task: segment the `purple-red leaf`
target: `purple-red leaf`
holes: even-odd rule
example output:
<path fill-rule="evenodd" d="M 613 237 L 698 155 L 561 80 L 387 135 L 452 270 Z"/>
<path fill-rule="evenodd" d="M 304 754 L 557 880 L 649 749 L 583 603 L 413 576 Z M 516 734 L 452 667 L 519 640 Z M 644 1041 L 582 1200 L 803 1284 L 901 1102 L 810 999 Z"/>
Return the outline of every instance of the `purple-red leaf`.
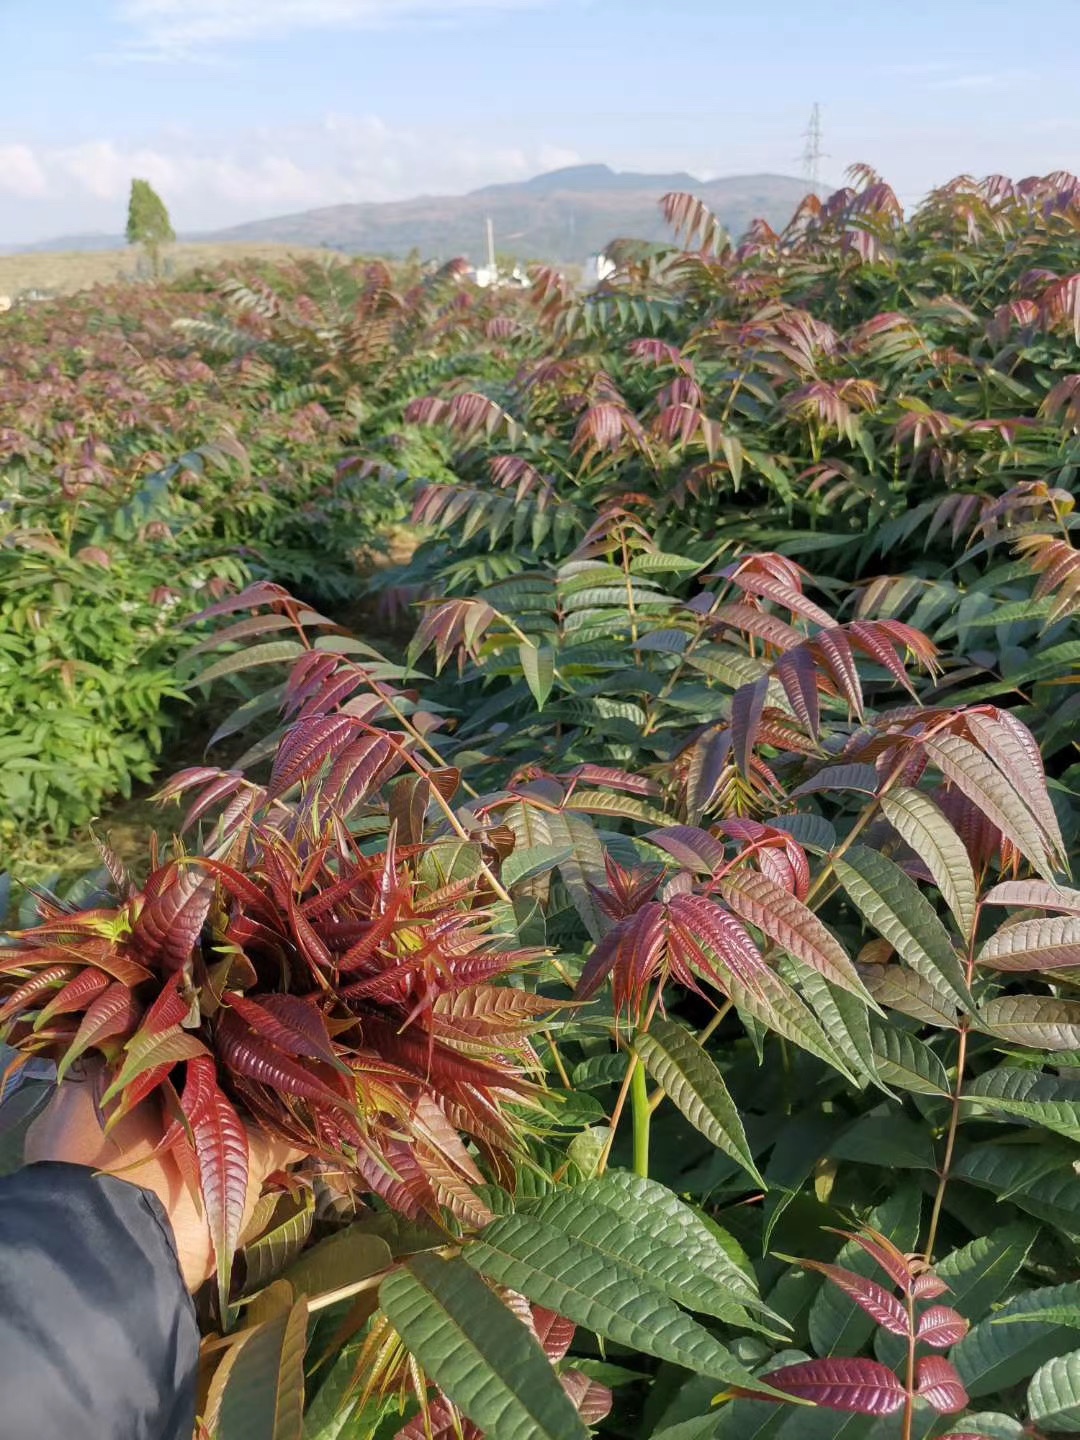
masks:
<path fill-rule="evenodd" d="M 928 1270 L 916 1276 L 911 1288 L 911 1292 L 914 1298 L 920 1300 L 933 1299 L 949 1292 L 950 1288 L 933 1270 Z"/>
<path fill-rule="evenodd" d="M 762 1380 L 773 1388 L 832 1410 L 875 1416 L 889 1415 L 903 1408 L 906 1391 L 897 1376 L 880 1362 L 863 1358 L 829 1357 L 794 1364 L 763 1374 Z"/>
<path fill-rule="evenodd" d="M 917 1330 L 917 1339 L 936 1348 L 945 1349 L 957 1344 L 967 1333 L 969 1326 L 968 1321 L 953 1308 L 941 1305 L 935 1305 L 928 1308 L 919 1319 Z"/>
<path fill-rule="evenodd" d="M 679 825 L 651 831 L 644 837 L 649 841 L 669 854 L 683 866 L 696 872 L 712 875 L 725 859 L 725 848 L 723 842 L 707 831 L 697 827 Z"/>
<path fill-rule="evenodd" d="M 744 921 L 754 926 L 783 949 L 822 975 L 830 982 L 864 1000 L 866 992 L 854 966 L 839 942 L 809 908 L 765 874 L 743 870 L 730 875 L 720 882 L 720 892 L 732 910 Z"/>
<path fill-rule="evenodd" d="M 907 1337 L 909 1333 L 908 1315 L 905 1306 L 880 1284 L 842 1267 L 812 1260 L 801 1260 L 802 1265 L 825 1276 L 881 1326 L 895 1335 Z"/>
<path fill-rule="evenodd" d="M 102 1045 L 105 1041 L 130 1034 L 141 1015 L 141 1007 L 128 987 L 115 981 L 90 1004 L 70 1047 L 57 1066 L 57 1079 L 62 1080 L 70 1067 L 87 1049 Z"/>
<path fill-rule="evenodd" d="M 193 1137 L 198 1165 L 200 1188 L 217 1264 L 219 1297 L 223 1316 L 227 1309 L 233 1257 L 242 1231 L 248 1184 L 249 1155 L 246 1131 L 235 1110 L 217 1083 L 215 1061 L 207 1057 L 190 1060 L 187 1067 L 187 1078 L 181 1104 Z"/>
<path fill-rule="evenodd" d="M 774 665 L 774 673 L 781 683 L 793 711 L 810 735 L 816 739 L 820 728 L 820 705 L 817 670 L 809 645 L 802 644 L 787 652 Z"/>
<path fill-rule="evenodd" d="M 103 992 L 110 983 L 108 976 L 96 969 L 86 969 L 69 981 L 40 1012 L 35 1022 L 35 1030 L 39 1029 L 55 1016 L 83 1010 L 87 1004 Z M 4 1011 L 0 1011 L 0 1019 L 4 1018 Z"/>
<path fill-rule="evenodd" d="M 352 1107 L 340 1092 L 335 1092 L 315 1074 L 281 1050 L 264 1036 L 252 1031 L 232 1010 L 227 1010 L 218 1021 L 216 1038 L 221 1059 L 232 1070 L 273 1090 L 279 1090 L 321 1105 L 349 1111 Z"/>
<path fill-rule="evenodd" d="M 959 1374 L 953 1365 L 942 1356 L 924 1356 L 917 1361 L 916 1383 L 917 1393 L 940 1413 L 955 1413 L 965 1408 L 969 1398 Z"/>
<path fill-rule="evenodd" d="M 874 1260 L 905 1293 L 909 1292 L 913 1285 L 912 1269 L 907 1257 L 885 1236 L 873 1230 L 864 1230 L 856 1232 L 837 1229 L 832 1232 L 857 1244 Z"/>
<path fill-rule="evenodd" d="M 229 992 L 226 1003 L 254 1030 L 272 1041 L 275 1046 L 292 1056 L 306 1056 L 339 1067 L 343 1064 L 335 1051 L 322 1014 L 312 1003 L 297 996 L 283 994 L 262 996 L 258 1002 L 239 994 Z"/>
<path fill-rule="evenodd" d="M 41 969 L 14 990 L 0 1009 L 0 1024 L 16 1015 L 25 1008 L 39 995 L 58 985 L 63 985 L 73 977 L 73 966 L 58 964 Z"/>
<path fill-rule="evenodd" d="M 171 864 L 148 880 L 147 891 L 153 886 L 153 893 L 146 901 L 132 929 L 127 946 L 140 963 L 160 966 L 169 970 L 180 970 L 187 961 L 200 934 L 209 909 L 213 892 L 213 880 L 195 866 Z"/>
<path fill-rule="evenodd" d="M 741 686 L 733 695 L 731 703 L 731 725 L 733 756 L 736 765 L 744 778 L 749 772 L 752 753 L 768 692 L 769 680 L 768 675 L 762 675 L 754 682 Z"/>

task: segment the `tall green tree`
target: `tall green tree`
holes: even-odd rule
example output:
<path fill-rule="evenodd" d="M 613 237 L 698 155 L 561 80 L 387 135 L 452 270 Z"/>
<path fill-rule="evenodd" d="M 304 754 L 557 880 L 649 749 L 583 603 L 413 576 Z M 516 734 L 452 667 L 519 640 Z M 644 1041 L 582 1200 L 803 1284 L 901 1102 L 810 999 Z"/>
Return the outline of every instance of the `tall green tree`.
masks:
<path fill-rule="evenodd" d="M 149 260 L 153 274 L 157 276 L 160 272 L 162 246 L 176 239 L 166 206 L 148 181 L 141 179 L 132 179 L 126 231 L 127 243 L 142 245 Z"/>

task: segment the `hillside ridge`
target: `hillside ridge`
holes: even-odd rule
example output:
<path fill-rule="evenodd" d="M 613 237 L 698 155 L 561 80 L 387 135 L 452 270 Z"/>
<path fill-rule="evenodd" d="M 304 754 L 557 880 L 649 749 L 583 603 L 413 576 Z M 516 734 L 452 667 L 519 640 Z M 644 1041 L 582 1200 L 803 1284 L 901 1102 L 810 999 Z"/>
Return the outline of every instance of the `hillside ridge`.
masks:
<path fill-rule="evenodd" d="M 599 162 L 562 168 L 521 181 L 488 185 L 462 195 L 424 195 L 401 201 L 345 203 L 259 219 L 215 231 L 181 234 L 180 241 L 203 243 L 270 243 L 319 247 L 354 253 L 402 256 L 416 249 L 426 258 L 445 260 L 460 254 L 479 261 L 484 254 L 486 218 L 493 219 L 497 249 L 520 258 L 579 264 L 615 238 L 627 235 L 654 242 L 671 236 L 656 203 L 667 190 L 688 190 L 702 197 L 732 234 L 740 234 L 753 219 L 761 217 L 777 227 L 786 223 L 807 189 L 804 180 L 769 173 L 722 176 L 704 182 L 686 172 L 654 173 L 615 170 Z M 7 254 L 119 248 L 124 244 L 121 236 L 88 235 L 62 237 L 0 251 Z"/>

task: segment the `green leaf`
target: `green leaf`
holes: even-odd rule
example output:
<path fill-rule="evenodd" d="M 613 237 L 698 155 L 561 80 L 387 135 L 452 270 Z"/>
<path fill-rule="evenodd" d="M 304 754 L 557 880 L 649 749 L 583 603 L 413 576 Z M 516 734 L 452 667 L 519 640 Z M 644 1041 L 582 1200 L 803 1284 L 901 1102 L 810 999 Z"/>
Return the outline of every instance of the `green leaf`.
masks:
<path fill-rule="evenodd" d="M 1025 1433 L 1024 1426 L 1014 1418 L 997 1412 L 981 1412 L 965 1415 L 950 1426 L 950 1432 L 967 1440 L 969 1436 L 974 1440 L 1024 1440 Z"/>
<path fill-rule="evenodd" d="M 592 1056 L 576 1065 L 571 1072 L 571 1081 L 574 1089 L 590 1089 L 607 1088 L 621 1083 L 625 1077 L 630 1058 L 624 1049 L 608 1053 Z"/>
<path fill-rule="evenodd" d="M 780 1218 L 802 1190 L 821 1158 L 829 1152 L 831 1145 L 849 1126 L 837 1116 L 821 1114 L 814 1110 L 809 1110 L 783 1124 L 776 1136 L 765 1172 L 766 1186 L 762 1248 L 767 1249 Z"/>
<path fill-rule="evenodd" d="M 518 655 L 523 674 L 537 705 L 537 709 L 542 711 L 553 687 L 555 671 L 554 653 L 550 647 L 536 647 L 530 644 L 521 644 L 518 649 Z"/>
<path fill-rule="evenodd" d="M 205 1418 L 216 1440 L 301 1440 L 303 1432 L 304 1378 L 303 1364 L 307 1340 L 307 1303 L 303 1299 L 253 1330 L 228 1352 L 213 1385 L 218 1392 L 214 1412 Z"/>
<path fill-rule="evenodd" d="M 286 662 L 305 652 L 305 647 L 297 640 L 280 640 L 252 647 L 246 647 L 215 662 L 188 681 L 187 688 L 208 684 L 219 678 L 261 665 Z"/>
<path fill-rule="evenodd" d="M 465 1261 L 490 1279 L 616 1343 L 725 1382 L 761 1391 L 762 1387 L 713 1335 L 668 1299 L 644 1287 L 633 1270 L 527 1214 L 519 1213 L 496 1219 L 464 1250 Z"/>
<path fill-rule="evenodd" d="M 241 1250 L 245 1265 L 244 1289 L 250 1292 L 273 1280 L 298 1253 L 310 1235 L 314 1219 L 314 1198 L 312 1192 L 307 1191 L 302 1206 Z"/>
<path fill-rule="evenodd" d="M 642 1284 L 675 1301 L 678 1305 L 737 1325 L 748 1323 L 740 1295 L 700 1274 L 690 1259 L 665 1235 L 663 1227 L 654 1223 L 646 1229 L 622 1217 L 614 1210 L 596 1202 L 586 1186 L 555 1192 L 527 1212 L 543 1223 L 605 1255 L 620 1266 L 637 1273 Z M 590 1183 L 595 1187 L 603 1184 L 602 1177 Z"/>
<path fill-rule="evenodd" d="M 870 1440 L 875 1432 L 875 1419 L 869 1416 L 830 1411 L 820 1406 L 813 1410 L 798 1410 L 784 1414 L 779 1429 L 775 1432 L 778 1440 Z"/>
<path fill-rule="evenodd" d="M 1045 679 L 1056 679 L 1066 672 L 1074 670 L 1080 659 L 1080 641 L 1069 640 L 1038 651 L 1025 666 L 1007 676 L 1010 682 L 1018 688 L 1030 682 Z"/>
<path fill-rule="evenodd" d="M 891 1107 L 887 1113 L 864 1115 L 849 1128 L 844 1130 L 830 1146 L 828 1153 L 834 1159 L 896 1170 L 910 1169 L 936 1171 L 937 1161 L 931 1136 L 925 1127 L 908 1119 Z"/>
<path fill-rule="evenodd" d="M 977 894 L 974 872 L 964 843 L 944 815 L 929 797 L 917 790 L 898 787 L 882 796 L 881 807 L 884 815 L 914 852 L 926 865 L 953 915 L 965 940 L 971 936 L 975 926 Z"/>
<path fill-rule="evenodd" d="M 831 984 L 818 972 L 796 960 L 782 957 L 778 969 L 781 975 L 795 985 L 814 1012 L 829 1043 L 835 1048 L 859 1086 L 884 1084 L 877 1070 L 870 1037 L 869 1014 L 865 1003 L 848 991 Z"/>
<path fill-rule="evenodd" d="M 325 1239 L 308 1251 L 284 1273 L 283 1278 L 289 1282 L 297 1294 L 304 1294 L 314 1298 L 354 1284 L 389 1269 L 394 1260 L 386 1241 L 357 1227 L 350 1227 Z"/>
<path fill-rule="evenodd" d="M 824 1031 L 811 1010 L 794 989 L 783 981 L 777 972 L 764 968 L 744 984 L 734 970 L 727 970 L 725 985 L 747 1029 L 751 1028 L 748 1020 L 775 1032 L 821 1059 L 857 1086 L 858 1080 L 847 1070 L 842 1052 L 829 1042 Z"/>
<path fill-rule="evenodd" d="M 1039 1125 L 1076 1141 L 1080 1141 L 1080 1081 L 1041 1073 L 1033 1070 L 1005 1066 L 981 1075 L 965 1087 L 963 1097 L 965 1101 L 976 1101 L 990 1109 Z"/>
<path fill-rule="evenodd" d="M 1002 1198 L 1073 1236 L 1080 1236 L 1080 1187 L 1074 1167 L 1074 1152 L 1069 1142 L 1056 1141 L 1051 1136 L 1043 1136 L 1029 1145 L 982 1143 L 969 1149 L 954 1163 L 953 1176 L 984 1189 L 996 1198 Z"/>
<path fill-rule="evenodd" d="M 872 795 L 876 793 L 881 779 L 873 765 L 858 763 L 828 766 L 790 792 L 790 799 L 808 794 L 831 790 L 854 790 Z"/>
<path fill-rule="evenodd" d="M 662 1233 L 667 1243 L 676 1247 L 692 1264 L 701 1277 L 718 1287 L 728 1289 L 744 1304 L 769 1313 L 759 1298 L 752 1265 L 734 1238 L 711 1219 L 683 1202 L 664 1185 L 627 1171 L 609 1170 L 602 1176 L 585 1182 L 575 1189 L 593 1204 L 605 1206 L 644 1233 Z"/>
<path fill-rule="evenodd" d="M 821 1356 L 837 1355 L 854 1356 L 860 1351 L 875 1329 L 875 1322 L 857 1305 L 834 1286 L 824 1283 L 814 1300 L 809 1314 L 809 1335 L 815 1353 Z M 886 1236 L 904 1252 L 913 1250 L 918 1240 L 921 1211 L 921 1191 L 912 1183 L 905 1183 L 870 1214 L 865 1224 Z M 835 1260 L 836 1264 L 864 1277 L 880 1278 L 880 1272 L 874 1261 L 860 1246 L 849 1240 L 840 1249 Z"/>
<path fill-rule="evenodd" d="M 1037 1315 L 1080 1303 L 1080 1284 L 1074 1283 L 1025 1292 L 1014 1297 L 995 1316 L 977 1323 L 949 1354 L 970 1396 L 974 1397 L 998 1392 L 1027 1379 L 1044 1361 L 1066 1352 L 1075 1346 L 1075 1331 L 1046 1319 L 1031 1319 L 1016 1323 L 1000 1324 L 1001 1320 L 1021 1313 Z"/>
<path fill-rule="evenodd" d="M 993 1035 L 1010 1043 L 1047 1051 L 1080 1051 L 1080 1001 L 1062 1000 L 1050 995 L 1002 995 L 984 1003 L 979 1013 L 980 1028 Z"/>
<path fill-rule="evenodd" d="M 676 554 L 656 551 L 637 554 L 630 562 L 630 572 L 635 575 L 640 574 L 676 572 L 690 573 L 702 569 L 702 562 Z"/>
<path fill-rule="evenodd" d="M 1067 1355 L 1058 1355 L 1038 1367 L 1028 1386 L 1028 1413 L 1036 1426 L 1053 1434 L 1076 1434 L 1080 1427 L 1080 1351 L 1072 1351 Z"/>
<path fill-rule="evenodd" d="M 1017 1222 L 976 1238 L 967 1245 L 946 1255 L 935 1267 L 937 1275 L 950 1286 L 951 1294 L 942 1299 L 973 1323 L 982 1319 L 1005 1293 L 1025 1263 L 1037 1234 L 1036 1228 L 1028 1222 Z"/>
<path fill-rule="evenodd" d="M 593 939 L 599 939 L 604 930 L 591 887 L 603 887 L 605 880 L 603 849 L 595 829 L 581 814 L 544 813 L 547 842 L 568 852 L 566 858 L 559 862 L 558 869 L 575 908 Z"/>
<path fill-rule="evenodd" d="M 1064 1326 L 1074 1329 L 1080 1328 L 1080 1305 L 1055 1307 L 1041 1312 L 1024 1312 L 1016 1314 L 993 1316 L 994 1323 L 1004 1325 L 1022 1323 L 1032 1319 Z"/>
<path fill-rule="evenodd" d="M 514 850 L 502 864 L 500 878 L 507 888 L 549 871 L 570 857 L 573 851 L 568 847 L 546 844 L 541 844 Z"/>
<path fill-rule="evenodd" d="M 942 1062 L 927 1044 L 909 1032 L 892 1025 L 872 1023 L 870 1029 L 876 1067 L 881 1078 L 885 1083 L 910 1092 L 929 1095 L 950 1096 L 952 1092 L 947 1073 Z"/>
<path fill-rule="evenodd" d="M 141 1030 L 125 1045 L 125 1060 L 121 1070 L 102 1096 L 102 1103 L 106 1104 L 141 1074 L 158 1065 L 180 1063 L 209 1053 L 205 1045 L 188 1031 L 176 1027 L 157 1034 Z"/>
<path fill-rule="evenodd" d="M 921 1024 L 950 1029 L 956 1028 L 958 1015 L 955 1004 L 928 980 L 901 965 L 892 963 L 867 969 L 866 978 L 868 988 L 877 1002 L 885 1008 L 895 1010 L 916 1020 Z"/>
<path fill-rule="evenodd" d="M 649 1032 L 635 1036 L 634 1048 L 652 1078 L 662 1087 L 679 1110 L 709 1141 L 741 1165 L 759 1186 L 764 1184 L 753 1160 L 738 1110 L 715 1063 L 688 1029 L 662 1017 L 655 1017 Z"/>
<path fill-rule="evenodd" d="M 350 1345 L 340 1352 L 307 1408 L 304 1418 L 304 1440 L 340 1440 L 352 1420 L 353 1411 L 360 1397 L 355 1387 L 354 1382 L 359 1345 Z"/>
<path fill-rule="evenodd" d="M 587 1431 L 535 1337 L 464 1261 L 420 1253 L 386 1279 L 380 1289 L 380 1306 L 424 1371 L 491 1440 L 587 1440 Z"/>
<path fill-rule="evenodd" d="M 966 1008 L 974 1009 L 974 1002 L 967 987 L 962 964 L 938 915 L 914 882 L 892 861 L 878 852 L 856 845 L 835 862 L 836 873 L 845 890 L 873 929 L 890 943 L 905 962 L 938 990 Z"/>
<path fill-rule="evenodd" d="M 666 826 L 671 820 L 663 811 L 639 797 L 614 791 L 594 790 L 578 790 L 564 801 L 564 811 L 596 814 L 601 816 L 612 815 L 639 820 L 655 825 Z"/>

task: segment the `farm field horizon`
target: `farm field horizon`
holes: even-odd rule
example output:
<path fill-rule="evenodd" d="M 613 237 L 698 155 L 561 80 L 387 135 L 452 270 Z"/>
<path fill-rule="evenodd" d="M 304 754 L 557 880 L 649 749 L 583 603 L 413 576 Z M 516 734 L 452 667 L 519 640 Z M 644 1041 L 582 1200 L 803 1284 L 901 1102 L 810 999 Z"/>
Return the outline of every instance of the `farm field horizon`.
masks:
<path fill-rule="evenodd" d="M 221 0 L 97 1 L 51 44 L 55 117 L 13 69 L 20 128 L 0 138 L 1 245 L 32 235 L 84 236 L 85 250 L 0 254 L 0 484 L 0 1381 L 27 1440 L 91 1429 L 105 1440 L 896 1440 L 1051 1440 L 1080 1432 L 1080 511 L 1080 184 L 1059 102 L 1070 72 L 1066 7 L 1050 0 L 1038 41 L 1004 5 L 936 12 L 929 60 L 873 13 L 808 19 L 783 0 L 744 13 L 689 0 L 659 9 L 570 0 L 230 5 Z M 5 18 L 15 55 L 31 34 L 22 12 Z"/>

